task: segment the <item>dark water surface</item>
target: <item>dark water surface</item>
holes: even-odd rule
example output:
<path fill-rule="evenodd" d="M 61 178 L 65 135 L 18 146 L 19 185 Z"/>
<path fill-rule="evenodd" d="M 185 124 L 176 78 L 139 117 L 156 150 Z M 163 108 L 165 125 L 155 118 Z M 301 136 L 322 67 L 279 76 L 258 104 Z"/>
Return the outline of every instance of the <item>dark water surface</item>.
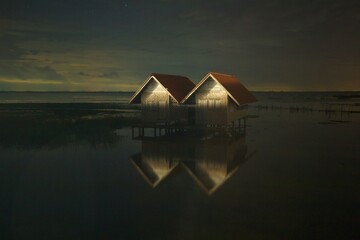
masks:
<path fill-rule="evenodd" d="M 0 107 L 0 239 L 360 239 L 360 114 L 355 111 L 358 106 L 356 100 L 342 99 L 340 103 L 335 99 L 325 100 L 318 95 L 307 100 L 288 94 L 289 98 L 272 94 L 258 94 L 259 102 L 251 108 L 245 135 L 222 136 L 212 134 L 138 140 L 131 139 L 130 122 L 118 111 L 100 111 L 98 104 L 95 111 L 78 111 L 53 111 L 48 108 L 20 106 L 13 112 L 11 106 Z M 352 112 L 320 111 L 301 108 L 305 106 L 325 106 L 329 102 L 350 107 Z"/>

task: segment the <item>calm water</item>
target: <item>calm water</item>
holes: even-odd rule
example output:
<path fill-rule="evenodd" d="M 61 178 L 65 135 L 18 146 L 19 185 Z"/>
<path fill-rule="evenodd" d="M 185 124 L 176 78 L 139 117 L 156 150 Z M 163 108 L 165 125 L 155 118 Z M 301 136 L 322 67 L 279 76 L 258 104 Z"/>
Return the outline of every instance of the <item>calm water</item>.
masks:
<path fill-rule="evenodd" d="M 325 111 L 315 111 L 315 106 L 325 107 L 346 105 L 352 112 L 358 108 L 356 100 L 333 98 L 331 93 L 301 95 L 286 93 L 257 93 L 259 102 L 249 109 L 251 117 L 248 121 L 246 135 L 226 137 L 218 135 L 181 136 L 169 139 L 132 140 L 130 127 L 124 127 L 100 137 L 98 132 L 85 134 L 77 128 L 67 132 L 62 129 L 49 136 L 48 130 L 29 138 L 29 131 L 21 132 L 23 141 L 12 139 L 9 145 L 1 141 L 0 152 L 0 239 L 360 239 L 360 113 Z M 95 102 L 105 102 L 126 101 L 126 95 L 112 94 L 104 100 L 99 96 Z M 19 129 L 6 129 L 0 125 L 1 132 L 8 133 Z M 17 96 L 13 98 L 13 102 L 28 102 Z M 304 106 L 314 106 L 312 111 L 300 108 Z M 31 129 L 34 125 L 22 127 Z"/>
<path fill-rule="evenodd" d="M 0 103 L 110 103 L 127 103 L 129 99 L 133 94 L 133 92 L 0 92 Z M 360 92 L 255 92 L 255 94 L 261 104 L 266 103 L 280 103 L 278 102 L 287 103 L 313 103 L 317 102 L 328 103 L 349 103 L 360 102 Z M 352 98 L 345 98 L 354 95 L 358 97 Z"/>
<path fill-rule="evenodd" d="M 0 103 L 127 103 L 129 99 L 133 93 L 129 92 L 0 92 Z"/>

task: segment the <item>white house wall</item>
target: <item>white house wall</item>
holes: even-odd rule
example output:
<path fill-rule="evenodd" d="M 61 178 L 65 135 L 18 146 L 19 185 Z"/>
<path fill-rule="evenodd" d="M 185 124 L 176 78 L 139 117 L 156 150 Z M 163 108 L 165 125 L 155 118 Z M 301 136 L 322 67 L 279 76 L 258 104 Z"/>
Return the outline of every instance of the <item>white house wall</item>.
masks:
<path fill-rule="evenodd" d="M 227 124 L 227 105 L 228 99 L 227 94 L 223 87 L 217 82 L 211 78 L 205 81 L 197 90 L 195 99 L 196 103 L 196 124 L 217 124 L 222 125 Z"/>
<path fill-rule="evenodd" d="M 150 80 L 150 82 L 146 85 L 142 91 L 141 95 L 142 115 L 142 120 L 145 122 L 157 122 L 168 121 L 169 115 L 169 100 L 170 96 L 166 89 L 155 80 Z"/>
<path fill-rule="evenodd" d="M 142 117 L 142 122 L 153 123 L 162 123 L 187 122 L 188 118 L 188 110 L 187 106 L 179 104 L 173 99 L 165 88 L 160 84 L 156 81 L 152 79 L 144 88 L 141 93 Z"/>

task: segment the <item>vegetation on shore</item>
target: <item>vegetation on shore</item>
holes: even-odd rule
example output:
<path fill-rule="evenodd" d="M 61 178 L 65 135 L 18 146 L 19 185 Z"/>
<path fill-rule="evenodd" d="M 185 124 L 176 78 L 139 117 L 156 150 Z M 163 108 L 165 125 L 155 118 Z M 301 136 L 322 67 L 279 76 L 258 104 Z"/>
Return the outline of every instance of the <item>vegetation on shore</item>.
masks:
<path fill-rule="evenodd" d="M 132 124 L 138 121 L 137 116 L 139 112 L 135 109 L 129 109 L 125 106 L 113 106 L 109 104 L 1 104 L 0 109 L 0 147 L 12 147 L 29 149 L 54 146 L 55 147 L 77 143 L 86 142 L 95 146 L 99 144 L 106 145 L 110 145 L 119 141 L 119 137 L 115 132 L 115 130 Z"/>

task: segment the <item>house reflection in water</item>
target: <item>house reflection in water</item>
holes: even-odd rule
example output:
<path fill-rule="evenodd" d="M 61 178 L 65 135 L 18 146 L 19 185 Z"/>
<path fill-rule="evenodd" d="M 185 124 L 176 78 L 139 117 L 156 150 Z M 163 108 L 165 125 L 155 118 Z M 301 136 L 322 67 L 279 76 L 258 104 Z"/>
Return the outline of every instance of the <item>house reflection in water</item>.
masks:
<path fill-rule="evenodd" d="M 233 175 L 242 163 L 250 157 L 246 158 L 247 148 L 244 135 L 238 136 L 212 135 L 200 137 L 180 136 L 149 138 L 142 138 L 142 152 L 133 156 L 131 159 L 137 170 L 152 187 L 155 187 L 168 176 L 172 173 L 175 168 L 179 167 L 188 172 L 199 186 L 209 195 L 213 193 Z"/>
<path fill-rule="evenodd" d="M 245 136 L 240 137 L 217 137 L 201 142 L 194 147 L 194 158 L 187 161 L 186 160 L 182 162 L 183 166 L 199 185 L 204 190 L 210 195 L 214 192 L 234 174 L 239 167 L 240 164 L 245 161 L 247 150 L 245 139 Z"/>
<path fill-rule="evenodd" d="M 154 138 L 150 139 L 142 139 L 142 152 L 135 155 L 131 157 L 132 162 L 139 172 L 150 185 L 150 186 L 155 187 L 162 181 L 179 165 L 180 161 L 180 149 L 175 147 L 174 143 L 166 141 L 162 141 L 161 138 Z"/>

